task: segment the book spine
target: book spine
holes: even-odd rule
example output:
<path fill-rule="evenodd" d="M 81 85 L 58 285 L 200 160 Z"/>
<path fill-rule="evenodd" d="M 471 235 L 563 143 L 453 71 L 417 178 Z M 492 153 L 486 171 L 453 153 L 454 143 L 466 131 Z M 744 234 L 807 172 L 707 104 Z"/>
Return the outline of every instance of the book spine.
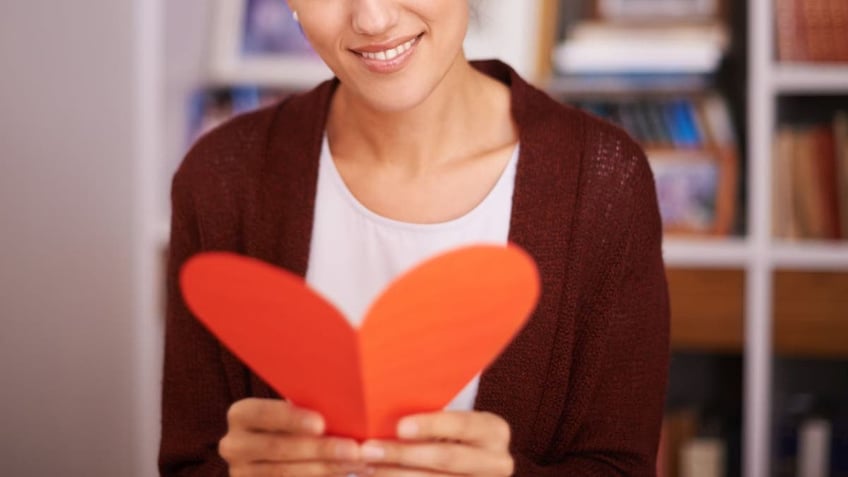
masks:
<path fill-rule="evenodd" d="M 832 126 L 817 128 L 815 132 L 815 149 L 813 156 L 816 163 L 817 182 L 818 188 L 813 192 L 819 194 L 819 202 L 822 208 L 822 238 L 831 239 L 840 239 L 840 232 L 838 200 L 835 138 Z"/>
<path fill-rule="evenodd" d="M 830 466 L 831 424 L 825 419 L 808 419 L 801 424 L 799 431 L 797 470 L 797 477 L 828 477 Z"/>
<path fill-rule="evenodd" d="M 773 168 L 774 172 L 773 201 L 773 235 L 778 238 L 792 239 L 797 237 L 793 209 L 793 193 L 791 167 L 793 161 L 792 157 L 793 153 L 794 132 L 789 127 L 783 127 L 778 130 L 775 140 L 775 147 Z"/>
<path fill-rule="evenodd" d="M 681 460 L 680 477 L 723 477 L 725 474 L 725 467 L 726 453 L 724 441 L 718 438 L 695 438 L 686 443 L 682 449 L 681 454 Z"/>
<path fill-rule="evenodd" d="M 797 61 L 801 59 L 800 52 L 798 48 L 797 35 L 797 29 L 798 19 L 795 13 L 795 0 L 775 0 L 776 36 L 778 57 L 780 61 Z"/>
<path fill-rule="evenodd" d="M 843 238 L 848 238 L 848 111 L 841 111 L 836 114 L 834 121 L 834 132 L 836 148 L 836 156 L 837 180 L 839 197 L 840 235 Z"/>
<path fill-rule="evenodd" d="M 797 52 L 797 61 L 808 61 L 810 58 L 808 42 L 808 32 L 809 30 L 805 6 L 805 0 L 793 0 L 794 4 L 795 30 L 794 29 L 795 48 Z"/>

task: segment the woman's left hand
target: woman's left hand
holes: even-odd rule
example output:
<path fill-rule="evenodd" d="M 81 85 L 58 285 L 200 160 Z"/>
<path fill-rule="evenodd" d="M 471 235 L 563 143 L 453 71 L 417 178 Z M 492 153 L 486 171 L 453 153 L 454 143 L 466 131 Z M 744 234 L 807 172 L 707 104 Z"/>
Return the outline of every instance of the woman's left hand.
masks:
<path fill-rule="evenodd" d="M 374 477 L 431 477 L 441 475 L 488 476 L 492 477 L 511 476 L 514 470 L 514 461 L 509 451 L 510 439 L 510 429 L 505 420 L 495 414 L 484 412 L 438 412 L 407 417 L 401 420 L 398 426 L 398 441 L 372 440 L 365 442 L 361 449 L 361 457 L 374 468 Z"/>

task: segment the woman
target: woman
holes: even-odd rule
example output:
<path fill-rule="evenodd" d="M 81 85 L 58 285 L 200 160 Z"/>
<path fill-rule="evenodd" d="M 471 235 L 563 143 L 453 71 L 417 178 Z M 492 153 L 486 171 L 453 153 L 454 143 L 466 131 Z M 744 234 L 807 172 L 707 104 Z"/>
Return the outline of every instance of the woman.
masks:
<path fill-rule="evenodd" d="M 160 471 L 165 475 L 365 475 L 394 476 L 475 475 L 653 475 L 665 388 L 668 353 L 668 304 L 661 250 L 661 231 L 652 176 L 641 149 L 621 130 L 549 99 L 500 62 L 468 63 L 461 50 L 469 18 L 469 4 L 455 0 L 288 0 L 306 36 L 337 77 L 310 92 L 234 120 L 203 138 L 190 152 L 174 178 Z M 456 399 L 450 411 L 413 416 L 400 421 L 397 440 L 358 442 L 324 435 L 321 415 L 285 403 L 210 336 L 185 308 L 174 280 L 181 263 L 201 250 L 230 250 L 256 257 L 299 274 L 351 316 L 357 316 L 383 286 L 404 269 L 440 251 L 470 243 L 509 241 L 519 244 L 535 258 L 542 278 L 542 297 L 529 323 L 497 360 Z"/>

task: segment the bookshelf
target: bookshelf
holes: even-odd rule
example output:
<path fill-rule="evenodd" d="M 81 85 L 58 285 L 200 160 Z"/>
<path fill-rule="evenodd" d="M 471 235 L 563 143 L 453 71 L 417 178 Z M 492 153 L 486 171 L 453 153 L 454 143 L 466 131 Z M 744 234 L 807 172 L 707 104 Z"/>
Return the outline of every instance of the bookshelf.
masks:
<path fill-rule="evenodd" d="M 664 245 L 672 298 L 672 348 L 710 353 L 743 353 L 744 387 L 742 475 L 754 477 L 773 475 L 774 415 L 772 410 L 774 361 L 778 357 L 811 357 L 844 360 L 848 355 L 848 326 L 844 325 L 848 306 L 843 298 L 848 282 L 848 242 L 809 240 L 793 241 L 772 237 L 773 144 L 777 130 L 779 102 L 786 96 L 844 96 L 848 95 L 848 64 L 782 63 L 776 60 L 775 27 L 775 0 L 747 0 L 745 22 L 735 26 L 743 40 L 746 88 L 742 125 L 746 142 L 744 185 L 746 226 L 740 236 L 699 238 L 667 236 Z M 621 94 L 614 87 L 559 78 L 549 81 L 549 89 L 563 95 Z M 556 0 L 546 1 L 543 31 L 562 31 L 551 24 L 558 17 Z M 663 88 L 674 94 L 692 93 L 693 86 L 667 85 Z M 544 78 L 554 69 L 547 58 L 541 57 L 538 70 Z M 626 90 L 629 95 L 656 94 L 655 89 L 639 87 Z M 547 41 L 547 46 L 553 49 L 555 41 Z"/>
<path fill-rule="evenodd" d="M 676 350 L 742 355 L 744 438 L 742 448 L 741 474 L 747 477 L 766 477 L 774 474 L 771 464 L 774 435 L 772 418 L 774 358 L 780 354 L 848 359 L 848 327 L 837 306 L 846 302 L 833 301 L 848 290 L 829 278 L 832 274 L 848 274 L 848 243 L 791 241 L 772 238 L 772 145 L 778 120 L 778 103 L 783 96 L 848 95 L 848 65 L 779 64 L 775 59 L 773 0 L 746 0 L 747 18 L 744 35 L 746 91 L 742 124 L 747 145 L 741 155 L 745 157 L 745 210 L 739 212 L 747 219 L 744 234 L 726 237 L 667 237 L 663 245 L 673 295 L 681 305 L 673 306 L 672 344 Z M 140 91 L 138 102 L 146 163 L 139 168 L 141 231 L 138 264 L 159 263 L 169 235 L 168 179 L 184 149 L 185 99 L 193 87 L 209 82 L 208 71 L 200 59 L 205 57 L 213 16 L 209 0 L 184 0 L 180 2 L 139 2 L 138 28 Z M 526 45 L 508 62 L 535 60 L 537 65 L 523 65 L 522 72 L 553 93 L 587 96 L 614 95 L 621 86 L 553 77 L 550 57 L 560 32 L 557 0 L 534 0 L 532 26 L 524 25 L 515 31 L 536 31 L 536 36 L 518 35 Z M 145 264 L 141 269 L 139 328 L 144 330 L 139 361 L 151 365 L 139 373 L 151 393 L 141 400 L 139 415 L 144 461 L 152 462 L 159 431 L 148 424 L 158 421 L 158 382 L 161 324 L 156 306 L 161 303 L 160 270 Z M 703 89 L 703 84 L 676 82 L 661 86 L 661 94 L 694 94 Z M 514 7 L 506 12 L 526 23 L 526 0 L 494 0 Z M 812 311 L 818 323 L 811 328 L 798 308 L 809 302 L 822 304 Z M 322 79 L 298 77 L 295 84 L 279 84 L 275 78 L 260 78 L 266 83 L 296 88 Z M 247 77 L 217 77 L 217 83 L 242 83 Z M 627 92 L 631 94 L 656 94 L 655 85 Z"/>

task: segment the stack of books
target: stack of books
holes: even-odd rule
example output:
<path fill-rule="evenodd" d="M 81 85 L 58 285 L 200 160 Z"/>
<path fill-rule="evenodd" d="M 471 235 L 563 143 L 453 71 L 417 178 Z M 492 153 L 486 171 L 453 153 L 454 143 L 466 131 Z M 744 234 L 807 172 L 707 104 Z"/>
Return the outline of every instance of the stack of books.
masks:
<path fill-rule="evenodd" d="M 553 56 L 553 63 L 558 73 L 568 75 L 588 75 L 609 74 L 638 77 L 642 75 L 655 76 L 668 74 L 679 75 L 711 75 L 717 70 L 729 43 L 729 36 L 725 27 L 717 22 L 657 24 L 586 21 L 575 26 L 555 50 Z"/>
<path fill-rule="evenodd" d="M 780 61 L 793 62 L 848 62 L 848 0 L 774 0 L 776 9 L 776 30 L 778 57 Z"/>
<path fill-rule="evenodd" d="M 778 238 L 789 239 L 814 239 L 835 240 L 848 238 L 848 110 L 836 114 L 832 124 L 812 126 L 783 126 L 778 131 L 774 145 L 773 226 L 773 235 Z"/>

